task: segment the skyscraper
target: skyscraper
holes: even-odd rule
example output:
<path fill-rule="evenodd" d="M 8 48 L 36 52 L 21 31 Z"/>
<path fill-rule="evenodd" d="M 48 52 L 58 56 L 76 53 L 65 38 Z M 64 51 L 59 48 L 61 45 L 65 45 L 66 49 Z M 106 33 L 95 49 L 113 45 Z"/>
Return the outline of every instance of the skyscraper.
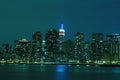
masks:
<path fill-rule="evenodd" d="M 98 61 L 102 60 L 103 56 L 103 33 L 93 33 L 92 36 L 91 51 L 91 59 L 94 61 Z"/>
<path fill-rule="evenodd" d="M 74 54 L 76 59 L 82 61 L 83 56 L 82 58 L 84 51 L 84 34 L 82 33 L 77 32 L 75 35 L 75 39 L 74 48 Z"/>
<path fill-rule="evenodd" d="M 54 29 L 50 29 L 45 35 L 45 43 L 46 55 L 48 59 L 48 60 L 52 61 L 55 60 L 57 54 L 59 50 L 59 32 Z"/>
<path fill-rule="evenodd" d="M 30 44 L 30 40 L 29 42 L 26 38 L 22 38 L 18 40 L 15 40 L 14 45 L 14 50 L 16 54 L 18 59 L 20 59 L 24 60 L 29 59 L 31 51 L 30 53 L 30 49 L 31 47 Z"/>
<path fill-rule="evenodd" d="M 109 43 L 105 46 L 107 46 L 106 48 L 108 51 L 109 56 L 110 54 L 110 61 L 112 62 L 119 61 L 120 59 L 120 34 L 113 34 L 111 35 L 107 35 L 107 43 Z"/>
<path fill-rule="evenodd" d="M 39 31 L 37 32 L 36 33 L 32 35 L 32 55 L 31 53 L 32 57 L 34 57 L 36 59 L 41 57 L 42 51 L 42 36 L 40 32 Z"/>
<path fill-rule="evenodd" d="M 74 60 L 74 52 L 73 54 L 74 42 L 71 40 L 69 39 L 65 41 L 62 43 L 62 53 L 60 55 L 60 61 L 65 61 Z"/>
<path fill-rule="evenodd" d="M 113 52 L 115 55 L 115 60 L 116 62 L 120 60 L 120 34 L 116 33 L 117 34 L 113 34 L 114 45 L 113 50 L 115 52 Z"/>
<path fill-rule="evenodd" d="M 65 25 L 61 24 L 61 28 L 59 30 L 59 50 L 62 51 L 62 43 L 64 42 L 65 38 L 65 33 L 64 26 Z"/>

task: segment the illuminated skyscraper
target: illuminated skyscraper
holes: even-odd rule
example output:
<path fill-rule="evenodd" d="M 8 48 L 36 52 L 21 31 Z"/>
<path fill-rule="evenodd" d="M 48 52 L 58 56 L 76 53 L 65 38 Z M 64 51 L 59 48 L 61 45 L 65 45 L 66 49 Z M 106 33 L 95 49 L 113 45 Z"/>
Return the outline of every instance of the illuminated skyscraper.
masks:
<path fill-rule="evenodd" d="M 39 32 L 36 32 L 36 33 L 32 35 L 32 58 L 34 55 L 35 58 L 39 58 L 42 52 L 42 37 L 41 32 L 37 31 Z"/>
<path fill-rule="evenodd" d="M 61 36 L 65 36 L 65 33 L 64 26 L 65 25 L 61 24 L 61 28 L 59 30 L 59 35 Z"/>
<path fill-rule="evenodd" d="M 84 34 L 82 33 L 77 32 L 75 35 L 75 40 L 74 47 L 74 51 L 75 55 L 74 53 L 76 59 L 78 60 L 82 60 L 82 57 L 84 49 Z"/>
<path fill-rule="evenodd" d="M 15 54 L 19 57 L 16 58 L 24 60 L 29 58 L 30 54 L 30 40 L 29 42 L 26 38 L 22 38 L 18 40 L 15 40 L 14 45 L 14 50 Z"/>
<path fill-rule="evenodd" d="M 115 54 L 115 60 L 113 61 L 119 61 L 120 59 L 120 34 L 116 33 L 117 34 L 113 34 L 114 45 L 113 50 L 113 54 Z"/>
<path fill-rule="evenodd" d="M 54 29 L 50 29 L 45 35 L 45 45 L 46 55 L 49 61 L 52 61 L 56 59 L 56 56 L 59 50 L 59 45 L 58 47 L 59 41 L 59 32 L 58 31 Z"/>
<path fill-rule="evenodd" d="M 61 28 L 59 30 L 59 39 L 60 47 L 59 48 L 61 52 L 62 48 L 62 43 L 63 43 L 65 39 L 64 36 L 65 38 L 65 33 L 64 26 L 65 25 L 61 24 Z"/>
<path fill-rule="evenodd" d="M 91 53 L 92 56 L 91 57 L 93 61 L 98 61 L 102 60 L 103 56 L 103 33 L 93 33 L 92 36 L 91 51 L 92 55 Z"/>
<path fill-rule="evenodd" d="M 114 61 L 112 62 L 117 61 L 119 61 L 120 59 L 120 34 L 115 34 L 117 33 L 111 35 L 107 35 L 107 43 L 109 43 L 105 46 L 108 46 L 106 48 L 108 52 L 108 53 L 110 56 L 110 61 Z"/>

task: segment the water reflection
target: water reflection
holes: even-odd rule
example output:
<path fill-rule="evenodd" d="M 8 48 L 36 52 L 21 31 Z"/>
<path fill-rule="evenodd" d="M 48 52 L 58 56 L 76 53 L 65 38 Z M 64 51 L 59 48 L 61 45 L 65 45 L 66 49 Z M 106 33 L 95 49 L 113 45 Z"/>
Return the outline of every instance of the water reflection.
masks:
<path fill-rule="evenodd" d="M 46 65 L 41 65 L 40 70 L 40 72 L 44 72 L 47 71 Z"/>
<path fill-rule="evenodd" d="M 103 73 L 109 73 L 107 72 L 114 73 L 120 73 L 120 67 L 102 67 L 88 66 L 74 65 L 30 65 L 22 64 L 24 65 L 16 64 L 14 65 L 0 65 L 0 67 L 3 67 L 1 68 L 0 69 L 0 71 L 5 71 L 6 70 L 8 72 L 14 72 L 12 71 L 17 72 L 32 72 L 30 71 L 37 72 L 50 72 L 63 73 L 68 72 L 66 73 L 71 72 L 78 72 L 76 73 L 83 72 L 88 72 Z"/>
<path fill-rule="evenodd" d="M 65 72 L 67 68 L 67 66 L 65 65 L 57 65 L 55 69 L 56 69 L 56 72 Z"/>
<path fill-rule="evenodd" d="M 55 76 L 55 80 L 67 80 L 67 74 L 66 69 L 67 71 L 67 66 L 65 65 L 57 65 L 55 68 L 55 74 L 54 74 Z"/>
<path fill-rule="evenodd" d="M 120 72 L 120 67 L 100 67 L 90 66 L 74 65 L 31 65 L 23 64 L 9 65 L 5 64 L 7 65 L 0 65 L 0 70 L 1 80 L 35 80 L 33 79 L 38 80 L 95 80 L 99 79 L 104 80 L 105 78 L 109 80 L 120 80 L 120 76 L 119 78 Z M 6 77 L 7 76 L 9 77 Z"/>
<path fill-rule="evenodd" d="M 12 68 L 16 70 L 16 71 L 20 71 L 24 72 L 29 70 L 29 66 L 28 66 L 25 64 L 21 65 L 17 64 L 12 67 Z"/>
<path fill-rule="evenodd" d="M 115 68 L 111 71 L 114 73 L 120 73 L 120 68 L 118 67 Z"/>

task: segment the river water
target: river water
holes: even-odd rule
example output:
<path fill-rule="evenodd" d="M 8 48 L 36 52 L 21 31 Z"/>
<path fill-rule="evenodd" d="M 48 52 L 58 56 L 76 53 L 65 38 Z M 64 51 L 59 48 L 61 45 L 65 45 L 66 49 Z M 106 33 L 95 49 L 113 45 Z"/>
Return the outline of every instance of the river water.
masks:
<path fill-rule="evenodd" d="M 97 67 L 93 66 L 87 66 L 71 65 L 36 65 L 20 64 L 0 64 L 0 80 L 120 80 L 120 67 L 103 67 L 95 66 Z"/>

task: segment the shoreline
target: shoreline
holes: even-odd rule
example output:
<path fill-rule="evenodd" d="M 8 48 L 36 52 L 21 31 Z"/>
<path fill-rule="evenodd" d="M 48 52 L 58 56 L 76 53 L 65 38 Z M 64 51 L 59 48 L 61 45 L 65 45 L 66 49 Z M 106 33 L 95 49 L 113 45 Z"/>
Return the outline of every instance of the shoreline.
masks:
<path fill-rule="evenodd" d="M 80 63 L 57 63 L 47 62 L 43 63 L 39 62 L 22 62 L 18 63 L 0 63 L 1 64 L 14 64 L 12 65 L 16 64 L 20 64 L 33 65 L 75 65 L 88 66 L 93 66 L 106 67 L 120 67 L 120 64 L 94 64 Z"/>

